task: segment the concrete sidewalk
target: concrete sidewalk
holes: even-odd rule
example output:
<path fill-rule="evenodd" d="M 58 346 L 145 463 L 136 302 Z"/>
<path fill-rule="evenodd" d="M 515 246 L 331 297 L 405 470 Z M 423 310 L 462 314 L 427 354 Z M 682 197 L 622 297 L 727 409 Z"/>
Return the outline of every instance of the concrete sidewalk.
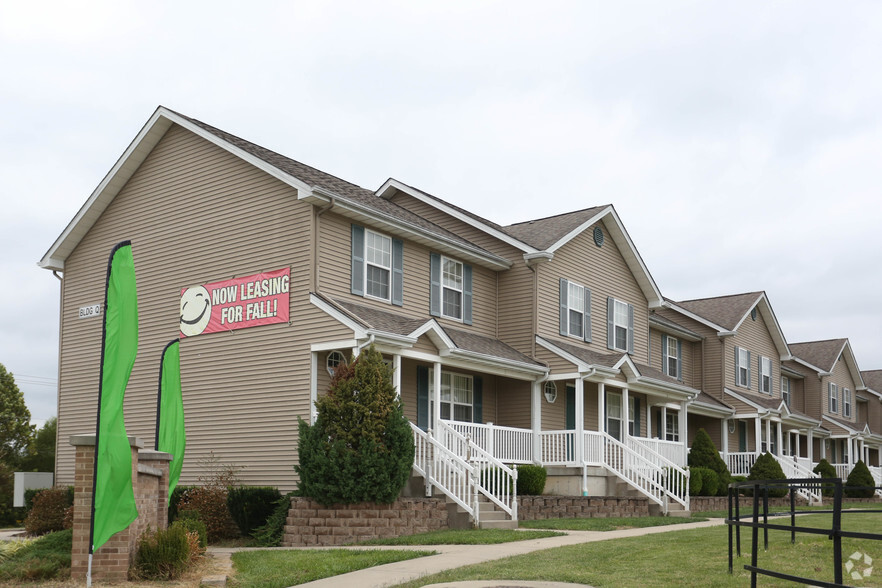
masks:
<path fill-rule="evenodd" d="M 350 546 L 342 549 L 366 550 L 370 549 L 395 550 L 437 551 L 436 555 L 382 565 L 299 585 L 299 587 L 330 588 L 349 587 L 368 588 L 389 586 L 413 580 L 447 570 L 541 550 L 606 540 L 723 525 L 725 519 L 712 519 L 708 521 L 612 531 L 563 531 L 566 535 L 554 537 L 492 545 L 389 546 Z M 508 588 L 532 586 L 542 587 L 565 586 L 567 584 L 505 581 L 499 582 L 456 583 L 457 586 L 504 586 Z M 211 548 L 209 552 L 222 559 L 230 558 L 231 553 L 247 549 L 233 549 Z M 340 547 L 312 547 L 308 548 L 274 548 L 279 549 L 340 549 Z"/>

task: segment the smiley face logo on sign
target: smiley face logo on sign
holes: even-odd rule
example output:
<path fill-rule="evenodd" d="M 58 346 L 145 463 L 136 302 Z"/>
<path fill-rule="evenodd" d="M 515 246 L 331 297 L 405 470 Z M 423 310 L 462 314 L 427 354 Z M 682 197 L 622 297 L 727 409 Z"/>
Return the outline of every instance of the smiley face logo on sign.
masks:
<path fill-rule="evenodd" d="M 181 296 L 180 305 L 180 328 L 182 335 L 189 336 L 197 335 L 203 332 L 209 323 L 211 316 L 211 302 L 208 290 L 203 286 L 194 286 L 185 290 Z"/>

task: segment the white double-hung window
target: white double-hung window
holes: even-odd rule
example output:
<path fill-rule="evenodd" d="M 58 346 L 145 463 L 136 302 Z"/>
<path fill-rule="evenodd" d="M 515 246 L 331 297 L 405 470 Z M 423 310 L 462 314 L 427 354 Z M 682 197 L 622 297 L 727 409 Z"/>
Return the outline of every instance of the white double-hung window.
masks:
<path fill-rule="evenodd" d="M 440 409 L 441 419 L 465 422 L 473 422 L 474 390 L 474 381 L 472 376 L 451 372 L 441 371 Z M 434 381 L 433 370 L 429 370 L 429 382 L 430 414 L 434 414 Z"/>
<path fill-rule="evenodd" d="M 587 342 L 591 342 L 591 294 L 590 289 L 560 277 L 560 336 L 579 338 Z"/>
<path fill-rule="evenodd" d="M 843 388 L 843 416 L 850 417 L 852 413 L 851 391 L 847 388 Z"/>
<path fill-rule="evenodd" d="M 832 413 L 838 413 L 839 393 L 837 384 L 830 382 L 828 385 L 829 411 Z"/>
<path fill-rule="evenodd" d="M 682 344 L 680 340 L 674 337 L 663 335 L 661 336 L 662 354 L 662 369 L 665 374 L 676 379 L 682 379 Z"/>
<path fill-rule="evenodd" d="M 365 260 L 366 264 L 365 279 L 365 293 L 369 296 L 389 301 L 391 289 L 392 259 L 392 242 L 390 238 L 366 229 L 365 234 Z"/>
<path fill-rule="evenodd" d="M 739 347 L 735 347 L 735 375 L 736 385 L 741 387 L 750 388 L 750 352 L 747 350 Z"/>
<path fill-rule="evenodd" d="M 459 320 L 462 320 L 463 300 L 463 263 L 442 256 L 441 260 L 442 270 L 442 316 Z"/>
<path fill-rule="evenodd" d="M 770 395 L 772 394 L 772 361 L 770 358 L 760 357 L 759 365 L 760 369 L 760 376 L 759 383 L 761 392 Z"/>
<path fill-rule="evenodd" d="M 607 343 L 609 349 L 630 353 L 634 353 L 634 309 L 632 305 L 610 297 L 608 298 L 607 313 L 608 324 Z"/>
<path fill-rule="evenodd" d="M 781 385 L 782 397 L 787 407 L 791 407 L 791 379 L 785 376 L 782 376 L 781 381 Z"/>

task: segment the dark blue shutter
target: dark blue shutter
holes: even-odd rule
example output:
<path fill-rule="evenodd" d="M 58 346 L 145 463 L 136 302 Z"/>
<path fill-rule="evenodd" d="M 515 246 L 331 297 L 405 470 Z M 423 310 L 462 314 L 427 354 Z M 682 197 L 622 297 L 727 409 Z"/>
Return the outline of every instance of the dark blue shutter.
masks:
<path fill-rule="evenodd" d="M 632 304 L 628 304 L 628 322 L 627 345 L 627 350 L 629 354 L 634 354 L 634 308 Z"/>
<path fill-rule="evenodd" d="M 559 297 L 560 311 L 559 332 L 561 336 L 568 336 L 568 282 L 565 278 L 560 278 L 559 283 Z"/>
<path fill-rule="evenodd" d="M 463 324 L 472 325 L 472 303 L 473 297 L 472 293 L 473 287 L 473 283 L 472 266 L 463 263 L 463 283 L 462 316 Z"/>
<path fill-rule="evenodd" d="M 680 382 L 683 380 L 682 365 L 682 341 L 678 339 L 677 344 L 677 378 Z"/>
<path fill-rule="evenodd" d="M 403 241 L 396 239 L 392 239 L 392 292 L 391 301 L 393 305 L 403 306 Z"/>
<path fill-rule="evenodd" d="M 585 287 L 584 290 L 584 318 L 583 322 L 584 328 L 584 341 L 588 342 L 592 342 L 591 331 L 591 293 L 589 288 Z"/>
<path fill-rule="evenodd" d="M 667 336 L 663 334 L 661 337 L 662 359 L 662 370 L 665 374 L 670 376 L 668 365 L 667 342 Z"/>
<path fill-rule="evenodd" d="M 736 346 L 734 349 L 735 353 L 735 359 L 734 363 L 735 367 L 735 385 L 738 386 L 740 385 L 740 374 L 739 376 L 740 368 L 740 361 L 739 363 L 740 358 L 739 347 Z"/>
<path fill-rule="evenodd" d="M 364 296 L 364 260 L 365 240 L 364 227 L 353 224 L 351 227 L 351 293 L 360 296 Z"/>
<path fill-rule="evenodd" d="M 634 431 L 633 435 L 637 437 L 641 437 L 641 421 L 640 402 L 640 398 L 634 396 Z"/>
<path fill-rule="evenodd" d="M 441 316 L 441 258 L 439 254 L 435 253 L 430 253 L 430 316 Z"/>
<path fill-rule="evenodd" d="M 429 369 L 425 366 L 417 366 L 417 426 L 425 431 L 428 427 L 429 423 Z"/>
<path fill-rule="evenodd" d="M 614 299 L 608 296 L 607 305 L 608 332 L 607 341 L 608 349 L 615 349 L 614 311 Z"/>
<path fill-rule="evenodd" d="M 483 403 L 482 382 L 482 378 L 477 376 L 473 378 L 473 422 L 478 423 L 483 423 L 483 416 L 482 411 Z"/>

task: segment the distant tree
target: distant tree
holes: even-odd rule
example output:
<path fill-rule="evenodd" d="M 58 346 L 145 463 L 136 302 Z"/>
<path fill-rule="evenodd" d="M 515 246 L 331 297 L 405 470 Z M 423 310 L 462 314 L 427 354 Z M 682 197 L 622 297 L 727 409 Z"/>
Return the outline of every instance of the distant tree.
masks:
<path fill-rule="evenodd" d="M 14 465 L 29 443 L 33 434 L 33 427 L 30 423 L 31 415 L 25 404 L 24 396 L 15 383 L 14 376 L 0 363 L 0 461 L 9 465 Z"/>
<path fill-rule="evenodd" d="M 57 421 L 57 417 L 51 417 L 44 424 L 33 436 L 19 464 L 19 471 L 32 472 L 53 472 L 55 464 Z"/>

